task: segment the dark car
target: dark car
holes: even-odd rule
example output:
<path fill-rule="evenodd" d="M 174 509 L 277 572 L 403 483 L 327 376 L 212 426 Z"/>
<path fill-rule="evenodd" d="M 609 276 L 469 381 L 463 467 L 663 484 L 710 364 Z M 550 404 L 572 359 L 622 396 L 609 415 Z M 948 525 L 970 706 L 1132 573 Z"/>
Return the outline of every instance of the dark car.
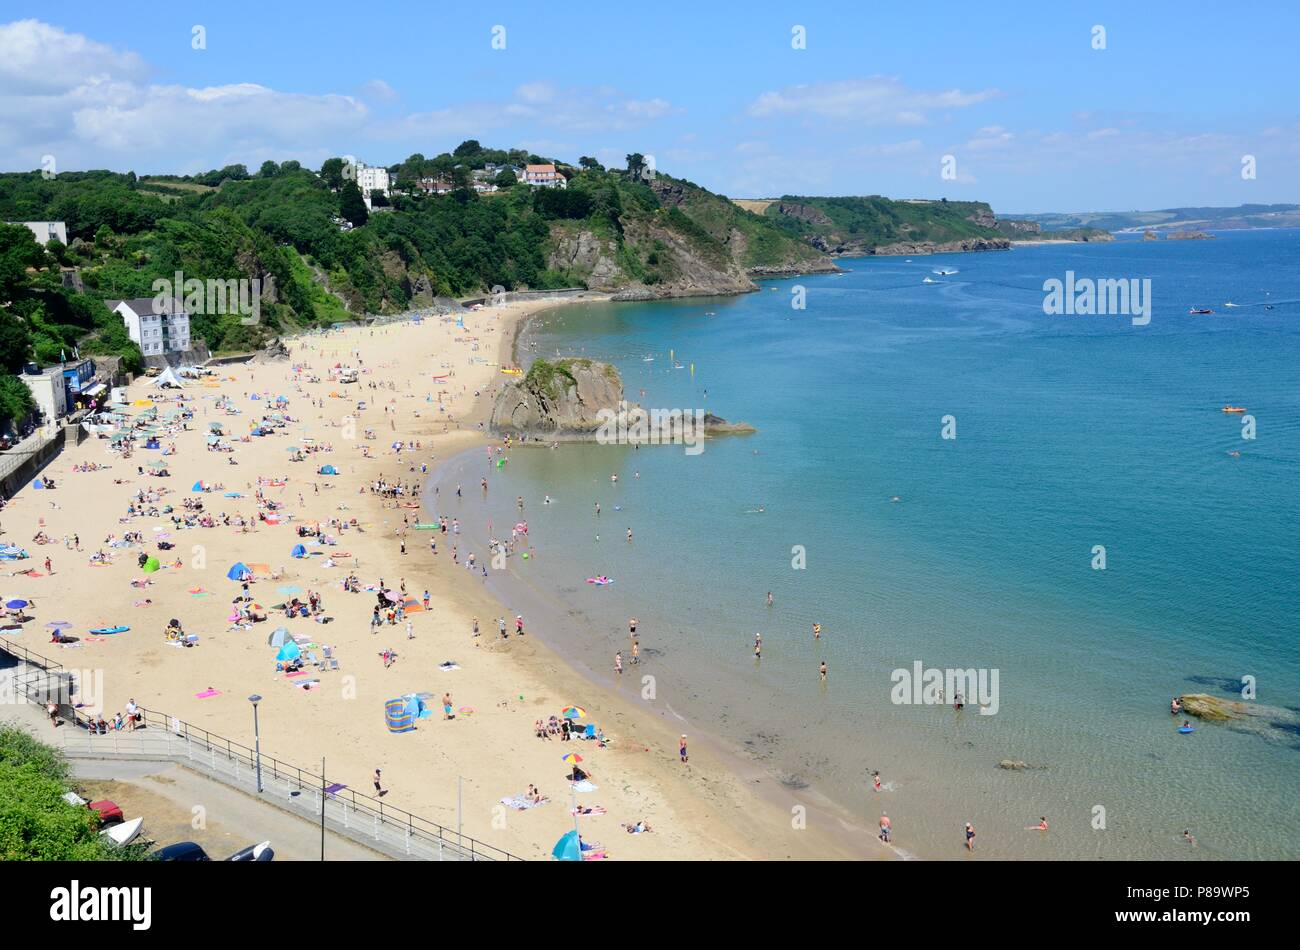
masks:
<path fill-rule="evenodd" d="M 151 855 L 152 859 L 162 861 L 207 861 L 211 860 L 202 847 L 194 842 L 180 842 L 163 847 Z"/>

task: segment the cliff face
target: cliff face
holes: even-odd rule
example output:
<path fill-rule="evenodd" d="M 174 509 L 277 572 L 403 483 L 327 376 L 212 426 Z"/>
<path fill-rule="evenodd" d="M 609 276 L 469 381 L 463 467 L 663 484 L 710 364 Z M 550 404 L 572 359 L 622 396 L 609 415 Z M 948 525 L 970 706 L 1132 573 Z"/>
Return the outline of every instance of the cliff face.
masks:
<path fill-rule="evenodd" d="M 731 423 L 710 413 L 680 412 L 669 414 L 651 412 L 624 400 L 623 384 L 617 370 L 610 364 L 584 359 L 566 359 L 555 362 L 536 360 L 525 377 L 504 389 L 497 398 L 490 421 L 492 432 L 555 441 L 596 441 L 612 435 L 615 442 L 652 444 L 677 441 L 696 446 L 707 435 L 744 434 L 756 431 L 745 423 Z"/>
<path fill-rule="evenodd" d="M 537 360 L 523 379 L 505 388 L 498 397 L 492 414 L 491 423 L 494 432 L 520 433 L 549 438 L 562 434 L 571 437 L 594 436 L 601 423 L 599 411 L 617 409 L 623 401 L 623 385 L 612 365 L 589 360 L 564 360 L 554 363 Z"/>

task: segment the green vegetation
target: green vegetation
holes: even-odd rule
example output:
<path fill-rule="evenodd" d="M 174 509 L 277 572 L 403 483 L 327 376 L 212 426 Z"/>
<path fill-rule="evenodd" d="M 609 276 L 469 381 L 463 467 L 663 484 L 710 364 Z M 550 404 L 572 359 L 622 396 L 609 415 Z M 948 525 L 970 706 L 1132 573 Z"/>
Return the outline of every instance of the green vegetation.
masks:
<path fill-rule="evenodd" d="M 576 380 L 570 368 L 579 361 L 571 360 L 561 360 L 553 363 L 543 359 L 537 359 L 532 364 L 523 381 L 524 386 L 534 392 L 556 398 L 571 385 L 576 385 Z"/>
<path fill-rule="evenodd" d="M 654 285 L 690 275 L 768 266 L 798 266 L 819 257 L 816 251 L 762 217 L 743 211 L 721 196 L 661 173 L 648 181 L 588 158 L 575 167 L 520 150 L 489 149 L 472 140 L 430 160 L 417 154 L 389 169 L 395 187 L 389 208 L 375 201 L 369 212 L 342 159 L 327 159 L 318 175 L 294 162 L 264 162 L 254 175 L 240 164 L 191 176 L 72 172 L 48 179 L 37 173 L 0 174 L 0 221 L 66 221 L 70 244 L 40 248 L 25 227 L 0 230 L 0 354 L 9 372 L 31 358 L 48 364 L 78 345 L 83 354 L 119 354 L 127 370 L 140 370 L 142 359 L 119 319 L 103 306 L 104 299 L 155 296 L 154 281 L 174 279 L 262 280 L 261 323 L 246 327 L 236 314 L 192 314 L 192 334 L 215 352 L 247 351 L 280 333 L 338 322 L 368 313 L 392 313 L 432 303 L 434 297 L 462 297 L 492 289 L 551 289 L 586 284 L 595 263 L 589 256 L 562 259 L 554 253 L 561 242 L 591 246 L 612 265 L 602 286 Z M 567 179 L 567 190 L 515 186 L 508 166 L 552 162 Z M 415 185 L 429 177 L 454 183 L 452 194 L 426 197 Z M 482 171 L 503 189 L 481 196 L 472 189 L 474 171 Z M 645 160 L 631 155 L 634 171 Z"/>
<path fill-rule="evenodd" d="M 86 807 L 69 804 L 61 797 L 70 789 L 69 770 L 59 751 L 41 743 L 24 730 L 0 725 L 0 861 L 106 861 L 143 860 L 143 847 L 113 848 L 99 836 L 98 817 Z"/>
<path fill-rule="evenodd" d="M 822 246 L 850 245 L 863 250 L 903 242 L 945 242 L 975 238 L 1002 238 L 994 225 L 992 209 L 986 203 L 961 201 L 899 201 L 878 196 L 825 198 L 798 196 L 785 196 L 765 209 L 764 216 L 775 221 L 788 233 Z"/>
<path fill-rule="evenodd" d="M 1089 228 L 1109 231 L 1129 229 L 1174 229 L 1196 227 L 1208 229 L 1271 228 L 1291 228 L 1300 226 L 1300 204 L 1244 204 L 1238 207 L 1183 207 L 1150 211 L 1054 213 L 1007 215 L 1009 219 L 1034 221 L 1046 228 L 1058 229 Z"/>

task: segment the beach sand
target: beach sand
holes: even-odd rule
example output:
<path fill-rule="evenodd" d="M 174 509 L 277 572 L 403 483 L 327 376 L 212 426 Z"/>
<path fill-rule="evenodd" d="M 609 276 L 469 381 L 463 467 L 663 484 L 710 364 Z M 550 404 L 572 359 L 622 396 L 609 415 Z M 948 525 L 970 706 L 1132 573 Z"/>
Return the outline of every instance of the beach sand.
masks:
<path fill-rule="evenodd" d="M 188 431 L 162 435 L 171 477 L 140 476 L 162 453 L 138 448 L 127 461 L 108 451 L 108 440 L 93 438 L 65 451 L 43 472 L 58 484 L 52 492 L 24 488 L 0 515 L 0 541 L 27 547 L 32 560 L 5 563 L 6 570 L 36 569 L 50 556 L 53 574 L 3 576 L 3 594 L 35 602 L 22 634 L 3 634 L 73 670 L 102 671 L 102 710 L 108 719 L 131 699 L 251 747 L 254 721 L 247 696 L 258 692 L 262 752 L 315 771 L 324 755 L 328 779 L 369 794 L 374 769 L 383 769 L 384 802 L 455 829 L 458 779 L 463 780 L 463 834 L 527 859 L 549 858 L 551 847 L 573 824 L 566 752 L 578 751 L 598 790 L 577 795 L 580 806 L 601 806 L 605 815 L 581 818 L 583 840 L 602 843 L 612 859 L 838 858 L 890 854 L 838 819 L 801 820 L 762 777 L 734 768 L 723 750 L 692 735 L 690 764 L 678 763 L 677 729 L 653 713 L 584 680 L 535 635 L 497 637 L 495 618 L 510 615 L 469 571 L 450 565 L 450 535 L 439 535 L 438 556 L 428 550 L 430 532 L 411 530 L 400 554 L 403 514 L 418 522 L 423 515 L 363 489 L 374 481 L 424 482 L 420 470 L 490 441 L 481 429 L 492 393 L 511 379 L 500 372 L 520 320 L 557 302 L 530 301 L 469 313 L 461 330 L 448 318 L 342 330 L 291 340 L 291 359 L 223 366 L 217 384 L 190 382 L 184 392 L 195 415 Z M 141 489 L 169 489 L 159 505 L 201 498 L 207 512 L 256 518 L 258 477 L 287 481 L 261 490 L 290 516 L 277 525 L 174 529 L 165 516 L 123 519 L 129 500 Z M 288 585 L 322 594 L 328 625 L 271 611 L 267 621 L 234 631 L 227 619 L 241 586 L 225 574 L 236 561 L 284 571 L 277 580 L 259 576 L 251 593 L 266 608 L 287 599 L 277 588 Z M 320 686 L 303 691 L 277 671 L 267 636 L 280 625 L 335 649 L 340 671 L 316 674 Z M 414 640 L 400 623 L 370 632 L 374 592 L 346 593 L 340 584 L 350 572 L 364 585 L 402 583 L 417 600 L 427 588 L 432 610 L 411 614 Z M 611 740 L 609 745 L 536 739 L 532 723 L 579 704 Z M 334 568 L 323 557 L 291 558 L 298 523 L 356 518 L 361 530 L 335 531 Z M 90 555 L 127 531 L 139 531 L 163 564 L 146 589 L 132 588 L 141 547 L 118 548 L 111 566 L 91 566 Z M 413 692 L 430 692 L 433 714 L 410 733 L 392 734 L 384 725 L 384 701 Z M 288 424 L 271 436 L 239 440 L 272 407 L 253 395 L 288 396 Z M 209 422 L 225 423 L 237 464 L 205 448 Z M 530 782 L 551 800 L 526 812 L 505 808 L 499 799 L 523 794 Z M 176 406 L 175 392 L 153 389 L 146 378 L 130 386 L 131 401 L 159 395 L 160 416 Z M 201 640 L 190 650 L 166 644 L 163 629 L 173 616 Z M 71 648 L 50 643 L 45 623 L 65 619 L 80 642 Z M 329 382 L 327 367 L 356 365 L 364 360 L 358 385 Z M 292 463 L 287 447 L 307 440 L 332 448 Z M 89 638 L 89 628 L 120 624 L 132 629 L 115 637 Z M 653 833 L 630 835 L 619 825 L 648 819 Z M 443 722 L 439 699 L 450 690 L 456 719 Z M 216 396 L 230 397 L 239 416 L 213 409 Z M 390 447 L 397 440 L 421 442 L 420 451 L 397 453 Z M 199 478 L 225 487 L 202 495 L 190 490 Z M 90 473 L 72 470 L 85 461 L 110 466 Z M 48 546 L 31 543 L 38 529 L 54 539 Z M 397 660 L 386 669 L 379 653 L 395 649 Z M 337 477 L 315 474 L 325 463 L 338 467 Z M 155 548 L 162 536 L 177 546 L 166 553 Z M 61 542 L 76 532 L 80 554 Z M 483 635 L 470 636 L 474 616 Z M 221 694 L 198 699 L 210 686 Z M 438 669 L 448 659 L 461 669 Z"/>

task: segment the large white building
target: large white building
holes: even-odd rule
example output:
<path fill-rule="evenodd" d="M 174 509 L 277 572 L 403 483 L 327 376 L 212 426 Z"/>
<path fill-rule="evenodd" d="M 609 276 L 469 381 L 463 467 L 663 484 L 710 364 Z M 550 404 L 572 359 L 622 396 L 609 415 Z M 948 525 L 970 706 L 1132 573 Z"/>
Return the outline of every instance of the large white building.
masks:
<path fill-rule="evenodd" d="M 554 164 L 531 164 L 524 167 L 524 180 L 528 185 L 538 187 L 557 187 L 563 189 L 567 187 L 567 181 L 563 175 L 558 172 Z"/>
<path fill-rule="evenodd" d="M 65 222 L 59 221 L 36 221 L 28 222 L 7 222 L 13 224 L 22 224 L 32 231 L 37 242 L 43 246 L 51 240 L 57 240 L 66 246 L 68 242 Z"/>
<path fill-rule="evenodd" d="M 356 174 L 356 182 L 363 195 L 368 199 L 372 191 L 379 191 L 387 197 L 389 193 L 389 174 L 386 168 L 367 165 L 358 161 L 355 166 Z"/>
<path fill-rule="evenodd" d="M 169 307 L 157 308 L 155 298 L 138 298 L 127 300 L 105 300 L 108 307 L 123 318 L 130 338 L 138 344 L 144 356 L 164 356 L 170 353 L 180 353 L 190 349 L 190 318 L 180 300 L 172 300 Z"/>

